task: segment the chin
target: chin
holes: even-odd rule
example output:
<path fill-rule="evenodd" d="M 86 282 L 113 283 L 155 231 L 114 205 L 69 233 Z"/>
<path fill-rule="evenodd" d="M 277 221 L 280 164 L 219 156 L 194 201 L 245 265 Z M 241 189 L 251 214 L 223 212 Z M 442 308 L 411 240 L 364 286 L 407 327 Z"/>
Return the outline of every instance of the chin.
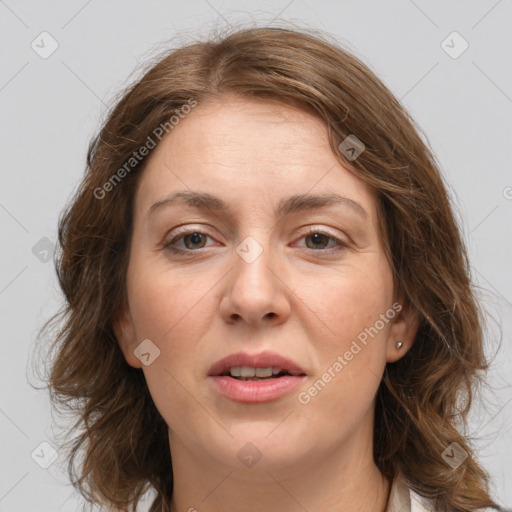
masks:
<path fill-rule="evenodd" d="M 220 434 L 221 438 L 212 441 L 210 446 L 214 446 L 214 456 L 231 470 L 244 474 L 250 470 L 251 474 L 262 472 L 262 478 L 268 479 L 267 471 L 272 473 L 288 471 L 293 468 L 305 457 L 312 447 L 308 445 L 308 440 L 312 440 L 307 434 L 305 426 L 302 434 L 295 428 L 290 430 L 282 418 L 278 421 L 269 421 L 241 422 L 237 425 L 230 425 L 228 430 L 232 436 Z"/>

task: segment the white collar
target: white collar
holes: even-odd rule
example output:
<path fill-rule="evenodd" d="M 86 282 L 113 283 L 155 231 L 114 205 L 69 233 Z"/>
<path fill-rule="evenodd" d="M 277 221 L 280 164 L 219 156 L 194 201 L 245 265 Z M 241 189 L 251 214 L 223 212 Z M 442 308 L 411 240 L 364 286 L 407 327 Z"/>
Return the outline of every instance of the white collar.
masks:
<path fill-rule="evenodd" d="M 392 482 L 392 486 L 390 491 L 390 495 L 386 512 L 435 512 L 435 509 L 432 500 L 429 499 L 422 496 L 409 487 L 409 486 L 402 475 L 398 475 Z M 476 512 L 496 512 L 488 508 L 482 509 Z"/>
<path fill-rule="evenodd" d="M 434 512 L 431 501 L 421 496 L 409 487 L 403 476 L 399 475 L 392 482 L 388 504 L 385 512 Z"/>

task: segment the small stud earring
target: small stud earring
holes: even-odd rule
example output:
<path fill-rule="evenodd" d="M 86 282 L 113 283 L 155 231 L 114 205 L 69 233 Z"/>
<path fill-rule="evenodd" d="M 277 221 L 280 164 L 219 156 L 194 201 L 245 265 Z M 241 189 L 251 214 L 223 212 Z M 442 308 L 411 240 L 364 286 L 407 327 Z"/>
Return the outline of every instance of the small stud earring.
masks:
<path fill-rule="evenodd" d="M 396 344 L 396 348 L 399 349 L 403 346 L 403 342 L 399 341 Z"/>

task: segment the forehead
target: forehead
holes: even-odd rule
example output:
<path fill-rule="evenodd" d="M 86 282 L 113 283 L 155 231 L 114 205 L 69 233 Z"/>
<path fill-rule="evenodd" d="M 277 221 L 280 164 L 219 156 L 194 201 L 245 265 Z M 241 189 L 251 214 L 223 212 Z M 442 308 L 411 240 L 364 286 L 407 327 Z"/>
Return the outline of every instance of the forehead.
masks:
<path fill-rule="evenodd" d="M 297 158 L 305 158 L 307 153 L 312 150 L 317 151 L 328 148 L 327 128 L 324 122 L 316 116 L 301 109 L 274 101 L 251 100 L 228 96 L 199 105 L 170 132 L 159 149 L 163 152 L 172 145 L 180 148 L 180 157 L 192 157 L 198 153 L 221 157 L 231 157 L 249 162 L 257 155 L 256 162 L 270 162 L 275 165 L 281 160 L 285 164 Z"/>
<path fill-rule="evenodd" d="M 156 202 L 177 191 L 205 192 L 224 197 L 226 202 L 240 206 L 278 209 L 276 205 L 286 196 L 296 195 L 337 193 L 364 205 L 370 216 L 374 206 L 374 194 L 368 186 L 339 163 L 333 154 L 329 144 L 327 127 L 323 121 L 314 115 L 294 106 L 282 104 L 274 101 L 250 100 L 229 97 L 197 106 L 178 123 L 162 140 L 152 152 L 140 179 L 136 199 L 137 209 L 141 212 L 150 208 Z"/>

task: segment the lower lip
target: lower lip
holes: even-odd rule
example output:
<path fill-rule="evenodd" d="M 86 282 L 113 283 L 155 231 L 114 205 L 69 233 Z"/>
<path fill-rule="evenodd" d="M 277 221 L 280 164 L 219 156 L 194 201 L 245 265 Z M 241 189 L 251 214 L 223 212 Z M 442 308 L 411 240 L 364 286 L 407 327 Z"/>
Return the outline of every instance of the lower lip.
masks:
<path fill-rule="evenodd" d="M 275 400 L 289 393 L 299 386 L 305 377 L 303 376 L 284 376 L 267 380 L 253 381 L 242 381 L 226 376 L 209 376 L 210 380 L 217 391 L 225 397 L 233 401 L 247 403 L 260 403 Z"/>

